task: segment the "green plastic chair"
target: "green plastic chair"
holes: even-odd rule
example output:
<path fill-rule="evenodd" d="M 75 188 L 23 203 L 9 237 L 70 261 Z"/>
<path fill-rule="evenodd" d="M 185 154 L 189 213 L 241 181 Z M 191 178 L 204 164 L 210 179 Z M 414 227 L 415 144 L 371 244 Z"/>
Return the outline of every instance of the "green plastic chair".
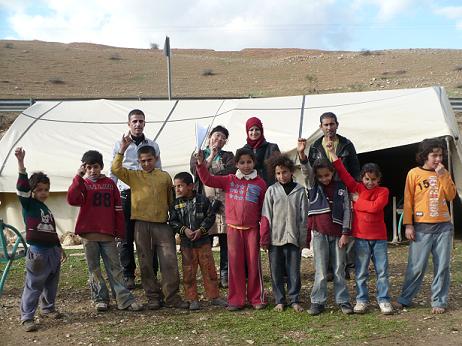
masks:
<path fill-rule="evenodd" d="M 25 257 L 27 250 L 27 246 L 20 232 L 14 227 L 3 222 L 3 219 L 0 219 L 0 263 L 6 263 L 1 279 L 0 284 L 0 298 L 3 292 L 3 287 L 12 264 L 16 260 Z M 17 237 L 14 244 L 12 246 L 8 244 L 7 239 L 5 233 L 6 229 L 11 230 Z M 22 242 L 23 248 L 18 248 Z"/>

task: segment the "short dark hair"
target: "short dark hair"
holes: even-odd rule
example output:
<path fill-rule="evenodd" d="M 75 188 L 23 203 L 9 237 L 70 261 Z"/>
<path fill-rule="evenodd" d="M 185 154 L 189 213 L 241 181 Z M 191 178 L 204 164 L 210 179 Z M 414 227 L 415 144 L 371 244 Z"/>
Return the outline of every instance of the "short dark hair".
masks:
<path fill-rule="evenodd" d="M 337 117 L 333 112 L 327 112 L 323 113 L 320 117 L 320 123 L 322 123 L 323 119 L 331 118 L 334 119 L 335 122 L 338 126 L 338 122 Z"/>
<path fill-rule="evenodd" d="M 252 150 L 245 148 L 241 148 L 237 150 L 235 156 L 235 162 L 237 163 L 240 159 L 241 156 L 246 155 L 250 156 L 254 163 L 256 163 L 256 158 L 255 154 Z"/>
<path fill-rule="evenodd" d="M 335 173 L 335 169 L 332 163 L 332 162 L 327 159 L 323 158 L 318 158 L 320 159 L 316 159 L 313 165 L 313 173 L 316 174 L 318 169 L 326 168 L 330 171 Z"/>
<path fill-rule="evenodd" d="M 138 157 L 140 157 L 141 154 L 151 154 L 157 159 L 158 156 L 156 151 L 154 147 L 149 145 L 145 145 L 140 147 L 139 148 L 137 152 Z"/>
<path fill-rule="evenodd" d="M 371 173 L 375 174 L 379 179 L 380 177 L 381 179 L 382 175 L 380 168 L 377 164 L 373 163 L 367 163 L 362 166 L 360 174 L 360 177 L 363 178 L 366 173 Z"/>
<path fill-rule="evenodd" d="M 426 160 L 428 159 L 428 155 L 435 149 L 441 149 L 444 157 L 446 156 L 446 146 L 443 140 L 438 138 L 433 138 L 431 139 L 425 139 L 419 144 L 419 148 L 417 153 L 416 156 L 416 160 L 419 165 L 424 165 Z"/>
<path fill-rule="evenodd" d="M 184 183 L 188 185 L 193 184 L 193 179 L 192 175 L 188 172 L 179 172 L 181 173 L 177 173 L 174 177 L 174 180 L 180 180 Z"/>
<path fill-rule="evenodd" d="M 48 176 L 43 172 L 39 171 L 41 172 L 35 172 L 30 176 L 29 181 L 30 188 L 32 192 L 33 192 L 39 183 L 47 184 L 50 185 L 50 180 Z"/>
<path fill-rule="evenodd" d="M 145 117 L 145 115 L 143 111 L 139 109 L 134 109 L 130 111 L 128 115 L 128 121 L 130 121 L 131 117 L 134 115 L 139 115 L 143 116 L 144 119 Z"/>
<path fill-rule="evenodd" d="M 95 163 L 99 164 L 102 168 L 104 167 L 103 158 L 102 154 L 99 152 L 94 150 L 90 150 L 90 151 L 85 152 L 82 157 L 81 162 L 84 164 L 95 164 Z"/>
<path fill-rule="evenodd" d="M 289 171 L 293 173 L 295 170 L 295 166 L 294 162 L 290 159 L 288 155 L 279 153 L 276 154 L 271 156 L 266 162 L 268 170 L 274 174 L 277 166 L 285 167 L 290 170 Z"/>
<path fill-rule="evenodd" d="M 224 134 L 227 139 L 229 136 L 229 131 L 224 127 L 220 125 L 219 125 L 215 127 L 211 130 L 209 137 L 210 137 L 216 132 L 220 132 Z"/>

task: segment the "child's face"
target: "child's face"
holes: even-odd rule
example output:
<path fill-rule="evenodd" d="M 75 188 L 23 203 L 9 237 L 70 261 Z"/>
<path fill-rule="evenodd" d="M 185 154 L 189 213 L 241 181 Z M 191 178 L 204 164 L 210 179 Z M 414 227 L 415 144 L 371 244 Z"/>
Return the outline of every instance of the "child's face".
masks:
<path fill-rule="evenodd" d="M 438 166 L 439 164 L 443 162 L 443 150 L 440 148 L 434 148 L 432 152 L 429 153 L 426 160 L 424 164 L 424 169 L 435 170 Z"/>
<path fill-rule="evenodd" d="M 41 202 L 45 202 L 49 195 L 50 185 L 48 184 L 39 182 L 35 188 L 32 192 L 32 197 L 40 201 Z"/>
<path fill-rule="evenodd" d="M 259 127 L 257 126 L 253 126 L 249 129 L 248 134 L 248 135 L 251 140 L 258 140 L 261 136 L 261 131 Z"/>
<path fill-rule="evenodd" d="M 275 169 L 275 176 L 277 181 L 282 184 L 285 184 L 291 181 L 292 181 L 292 173 L 287 167 L 283 166 L 276 166 Z"/>
<path fill-rule="evenodd" d="M 250 155 L 241 155 L 237 163 L 236 162 L 236 166 L 243 174 L 247 175 L 251 173 L 253 171 L 255 163 Z"/>
<path fill-rule="evenodd" d="M 177 198 L 184 197 L 190 197 L 194 194 L 193 193 L 194 184 L 186 184 L 183 180 L 179 179 L 174 179 L 174 185 L 176 196 Z"/>
<path fill-rule="evenodd" d="M 150 153 L 143 153 L 139 155 L 138 160 L 143 170 L 149 173 L 150 172 L 153 170 L 154 170 L 157 159 L 155 156 Z"/>
<path fill-rule="evenodd" d="M 218 131 L 213 133 L 209 140 L 209 144 L 210 148 L 216 148 L 220 150 L 222 149 L 225 144 L 226 144 L 227 140 L 226 135 L 221 132 Z"/>
<path fill-rule="evenodd" d="M 318 168 L 316 171 L 316 177 L 319 182 L 323 185 L 329 185 L 333 177 L 334 173 L 334 172 L 328 169 L 329 168 Z"/>
<path fill-rule="evenodd" d="M 95 179 L 100 177 L 101 175 L 102 166 L 101 165 L 97 163 L 92 163 L 94 164 L 85 164 L 85 167 L 86 175 L 91 178 Z"/>
<path fill-rule="evenodd" d="M 369 189 L 373 189 L 379 185 L 380 181 L 380 177 L 378 177 L 375 173 L 371 172 L 365 172 L 364 176 L 362 177 L 362 181 L 366 188 Z"/>

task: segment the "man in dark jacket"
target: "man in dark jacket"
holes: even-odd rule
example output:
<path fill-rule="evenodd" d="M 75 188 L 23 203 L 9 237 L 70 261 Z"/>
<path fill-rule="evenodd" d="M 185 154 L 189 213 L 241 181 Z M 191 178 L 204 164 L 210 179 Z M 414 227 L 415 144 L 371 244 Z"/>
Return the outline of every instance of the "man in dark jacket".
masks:
<path fill-rule="evenodd" d="M 347 170 L 356 180 L 360 180 L 360 164 L 353 143 L 347 138 L 337 134 L 338 122 L 336 115 L 331 112 L 325 112 L 320 117 L 320 128 L 324 135 L 313 143 L 310 147 L 308 157 L 311 166 L 313 166 L 315 160 L 319 158 L 327 158 L 332 162 L 330 155 L 325 148 L 326 142 L 333 142 L 336 149 L 336 154 L 342 161 Z"/>
<path fill-rule="evenodd" d="M 347 138 L 337 134 L 338 125 L 339 125 L 336 114 L 330 112 L 325 112 L 320 117 L 320 128 L 324 135 L 313 143 L 312 144 L 309 149 L 308 159 L 312 167 L 316 159 L 325 158 L 332 162 L 333 161 L 326 147 L 326 143 L 333 142 L 336 154 L 342 161 L 347 170 L 356 180 L 360 180 L 360 165 L 355 148 L 352 142 Z M 354 252 L 354 241 L 350 241 L 347 248 L 346 254 L 347 258 L 346 273 L 346 279 L 350 277 L 349 271 L 354 268 L 355 255 Z M 334 179 L 339 180 L 337 173 Z"/>

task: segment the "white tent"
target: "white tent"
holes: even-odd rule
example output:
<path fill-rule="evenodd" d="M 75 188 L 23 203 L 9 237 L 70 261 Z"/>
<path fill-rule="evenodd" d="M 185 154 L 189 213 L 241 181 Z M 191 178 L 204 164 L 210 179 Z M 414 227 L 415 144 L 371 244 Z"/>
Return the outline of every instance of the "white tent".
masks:
<path fill-rule="evenodd" d="M 195 135 L 194 126 L 196 122 L 204 126 L 224 125 L 230 131 L 230 137 L 225 149 L 234 151 L 245 144 L 245 121 L 252 116 L 257 116 L 262 120 L 267 140 L 278 144 L 282 151 L 294 151 L 300 129 L 303 136 L 313 139 L 319 136 L 319 117 L 323 112 L 331 111 L 337 114 L 340 124 L 338 132 L 352 140 L 358 152 L 370 161 L 381 161 L 375 155 L 391 148 L 398 149 L 384 154 L 389 160 L 378 164 L 393 166 L 392 172 L 401 171 L 399 184 L 403 184 L 406 171 L 414 165 L 412 158 L 416 148 L 404 159 L 400 156 L 408 146 L 419 142 L 425 138 L 445 136 L 449 138 L 453 171 L 460 195 L 462 191 L 462 145 L 457 124 L 444 89 L 440 87 L 428 88 L 268 98 L 255 99 L 154 101 L 150 100 L 135 101 L 121 100 L 63 101 L 41 101 L 34 104 L 20 115 L 0 141 L 0 216 L 8 223 L 21 227 L 22 223 L 20 208 L 14 193 L 18 170 L 13 148 L 21 145 L 26 151 L 26 166 L 29 172 L 43 170 L 50 176 L 52 193 L 47 203 L 54 213 L 60 233 L 73 230 L 77 209 L 66 205 L 65 192 L 80 165 L 81 156 L 86 150 L 95 149 L 103 153 L 106 172 L 109 168 L 114 143 L 127 131 L 127 113 L 134 108 L 142 109 L 147 115 L 146 136 L 156 139 L 160 146 L 163 168 L 172 175 L 180 171 L 189 171 L 189 159 L 195 145 Z"/>

